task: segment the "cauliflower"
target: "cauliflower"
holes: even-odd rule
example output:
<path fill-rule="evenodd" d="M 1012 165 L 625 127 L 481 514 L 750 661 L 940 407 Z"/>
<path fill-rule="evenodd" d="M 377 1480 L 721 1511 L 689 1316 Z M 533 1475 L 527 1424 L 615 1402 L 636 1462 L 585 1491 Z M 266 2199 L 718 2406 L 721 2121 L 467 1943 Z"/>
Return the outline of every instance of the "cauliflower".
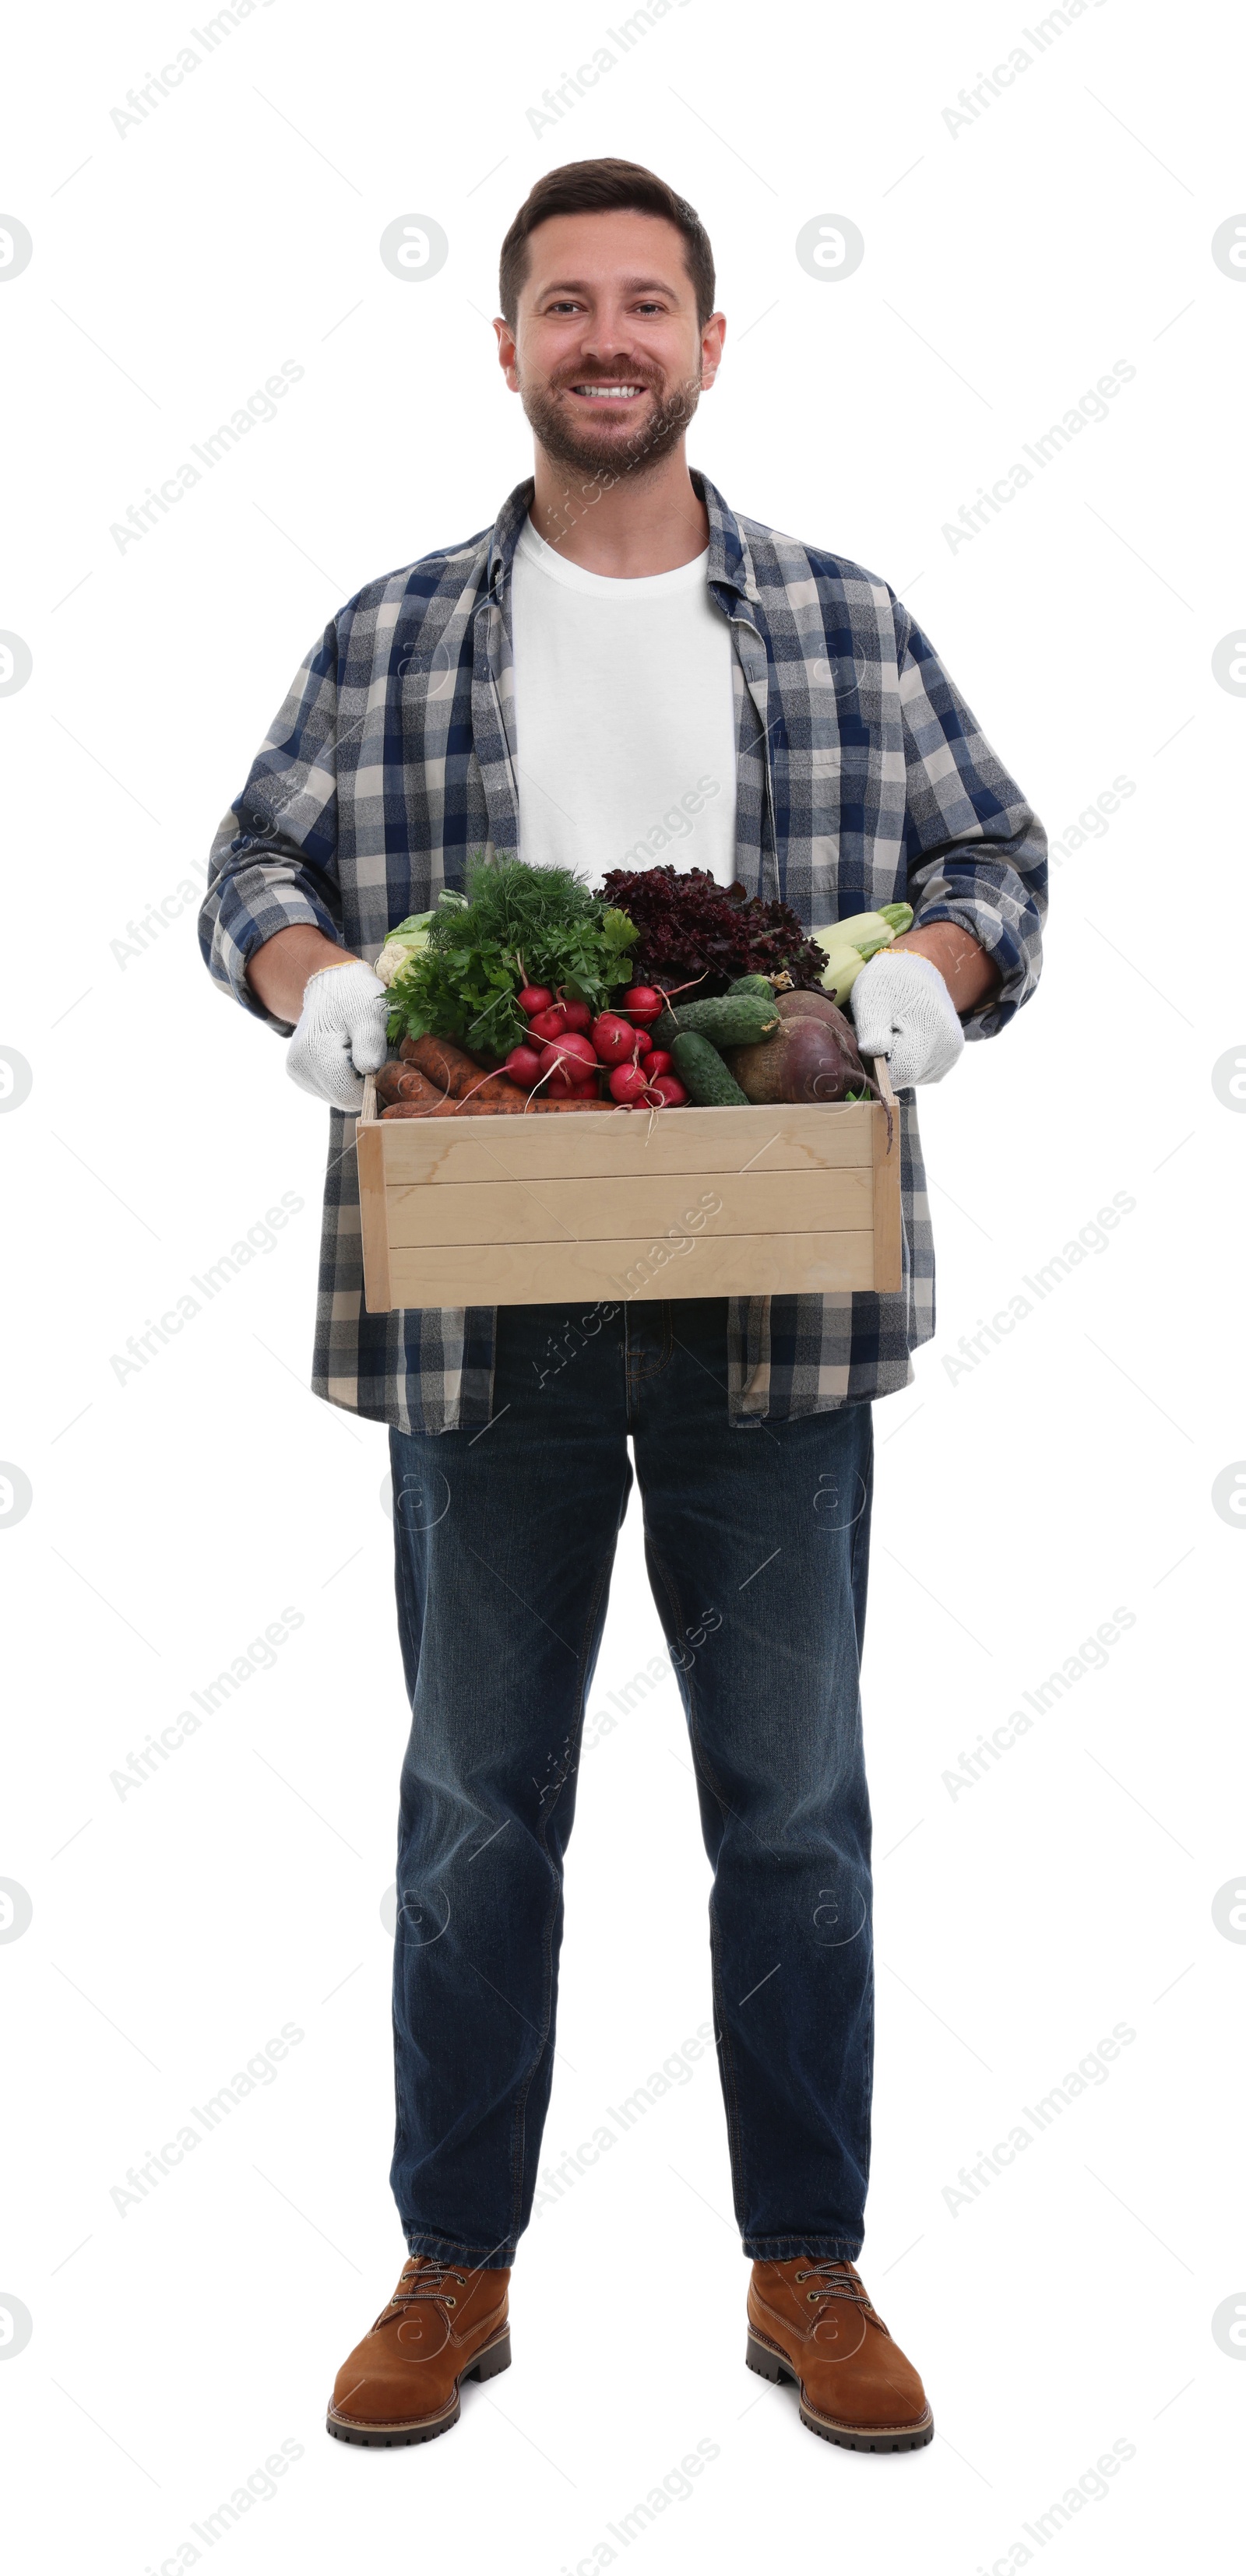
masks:
<path fill-rule="evenodd" d="M 383 986 L 390 988 L 403 971 L 411 958 L 427 946 L 429 925 L 433 918 L 432 912 L 408 920 L 389 933 L 377 959 L 374 971 Z"/>

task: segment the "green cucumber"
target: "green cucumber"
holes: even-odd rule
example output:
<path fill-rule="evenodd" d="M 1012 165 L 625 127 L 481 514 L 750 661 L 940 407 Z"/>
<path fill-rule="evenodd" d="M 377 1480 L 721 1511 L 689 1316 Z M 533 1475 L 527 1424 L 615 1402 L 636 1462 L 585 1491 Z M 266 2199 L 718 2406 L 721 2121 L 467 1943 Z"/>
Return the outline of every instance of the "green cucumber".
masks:
<path fill-rule="evenodd" d="M 770 979 L 761 973 L 748 973 L 735 979 L 728 987 L 728 998 L 744 996 L 760 999 L 772 1004 L 774 1000 L 774 987 Z"/>
<path fill-rule="evenodd" d="M 671 1049 L 675 1070 L 694 1104 L 710 1106 L 748 1106 L 747 1097 L 709 1039 L 692 1031 L 684 1030 L 675 1035 Z"/>
<path fill-rule="evenodd" d="M 675 1037 L 682 1032 L 696 1033 L 720 1048 L 757 1043 L 774 1034 L 781 1024 L 772 989 L 767 983 L 765 998 L 751 993 L 733 993 L 666 1008 L 649 1031 L 650 1044 L 671 1050 Z"/>
<path fill-rule="evenodd" d="M 772 1035 L 781 1024 L 772 993 L 768 1000 L 746 995 L 705 999 L 677 1007 L 673 1015 L 678 1032 L 691 1032 L 706 1038 L 718 1048 L 755 1044 Z"/>

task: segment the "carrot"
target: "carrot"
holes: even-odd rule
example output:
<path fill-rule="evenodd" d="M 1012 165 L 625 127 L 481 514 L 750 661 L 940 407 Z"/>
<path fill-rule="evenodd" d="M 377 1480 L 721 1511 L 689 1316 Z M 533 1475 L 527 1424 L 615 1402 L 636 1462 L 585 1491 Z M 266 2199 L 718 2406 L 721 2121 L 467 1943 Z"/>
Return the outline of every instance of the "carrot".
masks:
<path fill-rule="evenodd" d="M 442 1093 L 453 1099 L 462 1099 L 469 1091 L 477 1100 L 502 1099 L 516 1090 L 507 1077 L 483 1071 L 466 1052 L 450 1040 L 424 1035 L 417 1039 L 404 1039 L 399 1051 L 400 1059 L 423 1073 Z"/>
<path fill-rule="evenodd" d="M 572 1098 L 561 1098 L 553 1099 L 542 1096 L 530 1099 L 527 1114 L 559 1114 L 583 1111 L 591 1113 L 602 1112 L 613 1114 L 615 1107 L 614 1101 L 608 1099 Z"/>
<path fill-rule="evenodd" d="M 582 1111 L 611 1113 L 615 1105 L 609 1100 L 535 1098 L 529 1103 L 525 1095 L 513 1086 L 508 1086 L 512 1097 L 494 1099 L 476 1096 L 466 1100 L 439 1101 L 432 1107 L 404 1097 L 381 1112 L 383 1119 L 416 1118 L 469 1118 L 474 1116 L 562 1114 Z"/>
<path fill-rule="evenodd" d="M 433 1083 L 414 1066 L 392 1061 L 381 1068 L 375 1078 L 378 1097 L 387 1104 L 402 1100 L 416 1101 L 430 1107 L 445 1097 L 443 1088 Z"/>
<path fill-rule="evenodd" d="M 427 1098 L 403 1098 L 382 1111 L 382 1118 L 466 1118 L 482 1115 L 511 1115 L 522 1114 L 525 1096 L 516 1090 L 512 1100 L 479 1098 L 446 1100 L 442 1094 L 433 1092 L 430 1086 Z"/>

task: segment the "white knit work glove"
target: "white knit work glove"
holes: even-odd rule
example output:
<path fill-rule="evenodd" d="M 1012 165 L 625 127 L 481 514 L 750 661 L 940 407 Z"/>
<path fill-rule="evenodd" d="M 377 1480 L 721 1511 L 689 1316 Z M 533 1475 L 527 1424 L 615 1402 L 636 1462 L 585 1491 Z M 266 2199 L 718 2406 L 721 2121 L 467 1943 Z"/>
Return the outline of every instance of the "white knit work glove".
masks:
<path fill-rule="evenodd" d="M 386 1059 L 389 998 L 386 989 L 367 964 L 355 959 L 341 966 L 320 970 L 309 979 L 304 992 L 302 1013 L 289 1040 L 286 1063 L 290 1078 L 303 1090 L 345 1111 L 356 1111 L 363 1105 L 363 1074 L 377 1071 Z"/>
<path fill-rule="evenodd" d="M 966 1040 L 944 978 L 930 960 L 916 951 L 884 949 L 876 953 L 853 982 L 849 1000 L 858 1048 L 862 1056 L 886 1055 L 890 1081 L 895 1092 L 941 1080 L 961 1055 Z"/>

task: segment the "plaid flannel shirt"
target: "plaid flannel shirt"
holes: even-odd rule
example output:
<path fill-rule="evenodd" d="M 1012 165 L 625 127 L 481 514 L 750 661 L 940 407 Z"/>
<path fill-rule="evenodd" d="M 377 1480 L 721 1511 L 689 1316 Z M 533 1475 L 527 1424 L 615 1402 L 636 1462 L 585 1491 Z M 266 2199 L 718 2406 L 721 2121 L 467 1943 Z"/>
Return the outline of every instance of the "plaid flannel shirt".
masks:
<path fill-rule="evenodd" d="M 1001 985 L 965 1022 L 968 1038 L 995 1035 L 1035 988 L 1046 899 L 1046 835 L 912 618 L 886 584 L 853 563 L 736 516 L 704 475 L 693 475 L 709 515 L 708 591 L 732 631 L 737 744 L 737 871 L 749 893 L 779 894 L 809 927 L 900 899 L 912 903 L 918 923 L 959 922 L 998 964 Z M 292 924 L 310 924 L 373 963 L 391 925 L 461 885 L 470 853 L 520 851 L 511 613 L 512 557 L 534 488 L 527 481 L 511 493 L 490 530 L 368 584 L 334 618 L 302 667 L 214 844 L 199 936 L 212 976 L 251 1013 L 288 1036 L 247 984 L 246 962 L 261 943 Z M 901 1094 L 904 1281 L 898 1292 L 730 1301 L 728 1406 L 733 1423 L 791 1418 L 886 1394 L 912 1381 L 911 1352 L 934 1333 L 934 1249 L 914 1099 Z M 405 1430 L 439 1431 L 490 1418 L 495 1314 L 489 1309 L 365 1312 L 353 1118 L 332 1110 L 312 1386 L 324 1399 Z"/>

